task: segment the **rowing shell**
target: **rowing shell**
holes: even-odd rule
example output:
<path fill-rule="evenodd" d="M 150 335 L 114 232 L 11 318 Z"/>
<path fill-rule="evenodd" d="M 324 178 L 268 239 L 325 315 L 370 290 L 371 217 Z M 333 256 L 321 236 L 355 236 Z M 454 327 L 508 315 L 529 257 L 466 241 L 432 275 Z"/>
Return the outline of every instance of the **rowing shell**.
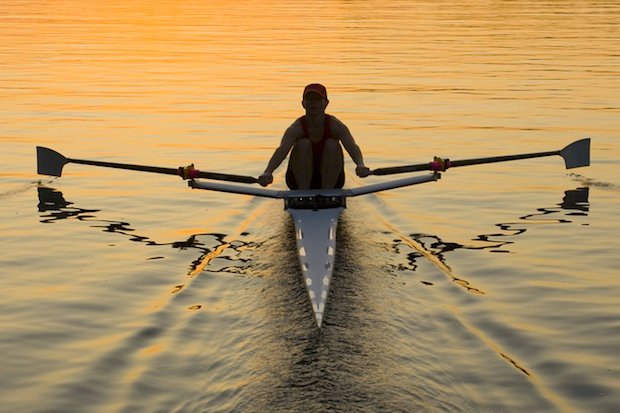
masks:
<path fill-rule="evenodd" d="M 408 172 L 427 171 L 434 171 L 424 176 L 417 176 L 349 189 L 307 190 L 275 190 L 208 181 L 196 181 L 196 178 L 243 183 L 259 183 L 255 177 L 194 170 L 193 166 L 182 168 L 166 168 L 142 165 L 118 163 L 103 161 L 69 158 L 49 148 L 37 147 L 37 172 L 44 175 L 61 176 L 64 165 L 70 163 L 181 176 L 185 179 L 189 179 L 189 186 L 193 188 L 271 198 L 283 199 L 287 210 L 292 218 L 295 229 L 297 249 L 301 270 L 312 306 L 317 325 L 321 327 L 326 307 L 333 273 L 336 248 L 336 231 L 339 218 L 346 206 L 346 198 L 434 181 L 440 178 L 439 172 L 454 167 L 527 159 L 559 155 L 563 158 L 567 169 L 590 165 L 590 139 L 586 138 L 573 142 L 560 150 L 494 157 L 469 159 L 452 161 L 435 157 L 434 162 L 376 169 L 371 171 L 371 175 L 384 175 Z"/>
<path fill-rule="evenodd" d="M 189 186 L 193 188 L 272 198 L 284 199 L 285 208 L 290 215 L 294 225 L 297 253 L 302 276 L 318 328 L 322 325 L 332 280 L 336 250 L 336 236 L 339 219 L 346 206 L 346 198 L 406 186 L 435 181 L 440 178 L 439 172 L 429 175 L 413 177 L 349 189 L 311 190 L 274 190 L 219 183 L 210 181 L 189 181 Z"/>

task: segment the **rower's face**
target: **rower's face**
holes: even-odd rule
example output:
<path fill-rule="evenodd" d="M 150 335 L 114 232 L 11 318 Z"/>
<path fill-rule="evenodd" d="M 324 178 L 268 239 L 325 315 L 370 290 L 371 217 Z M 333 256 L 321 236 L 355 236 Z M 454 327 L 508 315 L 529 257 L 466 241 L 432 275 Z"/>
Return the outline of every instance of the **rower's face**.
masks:
<path fill-rule="evenodd" d="M 319 94 L 318 93 L 310 92 L 303 96 L 302 105 L 306 110 L 310 114 L 315 114 L 324 112 L 328 104 L 328 100 Z"/>

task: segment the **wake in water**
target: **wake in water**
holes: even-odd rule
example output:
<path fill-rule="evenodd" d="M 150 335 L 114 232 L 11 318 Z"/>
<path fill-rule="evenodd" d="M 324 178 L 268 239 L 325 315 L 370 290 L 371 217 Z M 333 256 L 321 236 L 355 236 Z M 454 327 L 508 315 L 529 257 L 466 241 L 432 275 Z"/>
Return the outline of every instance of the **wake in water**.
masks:
<path fill-rule="evenodd" d="M 23 193 L 27 192 L 33 188 L 39 186 L 43 184 L 48 184 L 54 181 L 52 179 L 44 182 L 40 180 L 27 183 L 12 189 L 7 190 L 3 192 L 0 192 L 0 200 L 4 200 Z"/>
<path fill-rule="evenodd" d="M 562 405 L 562 400 L 553 390 L 540 383 L 537 376 L 539 372 L 533 362 L 522 355 L 499 337 L 506 336 L 518 337 L 521 332 L 519 327 L 500 320 L 492 311 L 475 309 L 477 303 L 493 303 L 494 297 L 483 298 L 487 291 L 475 286 L 450 265 L 447 253 L 465 250 L 486 251 L 496 253 L 510 253 L 519 236 L 532 229 L 541 225 L 552 225 L 577 223 L 588 226 L 580 218 L 587 217 L 590 209 L 588 186 L 565 191 L 562 201 L 554 206 L 536 208 L 536 212 L 522 215 L 516 220 L 494 224 L 500 231 L 476 235 L 469 243 L 452 242 L 434 234 L 418 233 L 404 235 L 387 223 L 393 233 L 399 235 L 391 242 L 394 253 L 401 257 L 405 257 L 404 261 L 397 259 L 395 264 L 391 264 L 390 272 L 401 277 L 411 272 L 424 286 L 434 286 L 438 279 L 430 280 L 419 279 L 424 263 L 430 263 L 453 283 L 460 287 L 469 294 L 481 296 L 481 300 L 454 295 L 444 296 L 445 301 L 444 305 L 450 313 L 449 318 L 478 342 L 491 351 L 526 378 L 526 382 L 532 385 L 534 389 L 544 394 L 550 410 L 552 405 Z M 437 297 L 438 292 L 434 291 L 429 294 Z M 519 377 L 510 376 L 517 382 Z"/>
<path fill-rule="evenodd" d="M 223 254 L 225 250 L 230 250 L 235 258 L 229 257 L 232 265 L 223 267 L 217 270 L 210 271 L 219 272 L 244 273 L 244 267 L 247 261 L 238 257 L 242 252 L 259 247 L 256 243 L 238 240 L 226 241 L 228 234 L 212 233 L 201 233 L 193 234 L 186 239 L 164 243 L 158 242 L 147 236 L 138 234 L 129 222 L 99 219 L 96 214 L 102 210 L 76 207 L 72 202 L 66 200 L 61 192 L 51 188 L 38 186 L 38 209 L 41 214 L 40 223 L 52 223 L 59 220 L 74 219 L 87 222 L 94 228 L 100 228 L 103 232 L 119 234 L 127 237 L 130 241 L 143 243 L 149 246 L 169 246 L 175 249 L 181 250 L 196 249 L 200 255 L 189 264 L 188 276 L 193 277 L 197 275 L 215 258 L 222 258 L 228 254 Z M 180 291 L 184 286 L 175 286 L 174 293 Z M 159 259 L 164 257 L 158 256 L 152 256 L 149 260 Z"/>
<path fill-rule="evenodd" d="M 571 176 L 575 181 L 579 182 L 587 187 L 594 187 L 598 189 L 608 190 L 615 192 L 620 192 L 620 185 L 612 183 L 595 180 L 591 178 L 586 177 L 586 176 L 574 173 L 570 173 L 569 176 Z"/>
<path fill-rule="evenodd" d="M 404 247 L 415 251 L 406 254 L 407 264 L 398 264 L 392 270 L 398 272 L 407 269 L 415 271 L 418 265 L 416 260 L 423 258 L 430 262 L 455 283 L 470 293 L 482 295 L 486 293 L 481 289 L 474 286 L 463 277 L 456 274 L 449 264 L 445 254 L 461 249 L 470 250 L 485 250 L 495 253 L 510 253 L 509 246 L 515 243 L 514 237 L 525 233 L 530 225 L 543 225 L 571 223 L 573 221 L 565 216 L 587 216 L 589 209 L 588 199 L 589 193 L 588 188 L 576 188 L 578 189 L 565 191 L 565 195 L 561 203 L 554 207 L 537 208 L 538 212 L 521 216 L 517 222 L 507 222 L 495 224 L 502 231 L 485 234 L 481 234 L 472 239 L 473 243 L 465 244 L 445 240 L 437 235 L 422 233 L 413 233 L 408 235 L 400 234 L 398 230 L 386 222 L 392 232 L 400 236 L 393 241 L 392 249 L 399 254 Z M 420 281 L 425 285 L 434 285 L 428 281 Z M 555 218 L 555 214 L 564 213 L 564 216 Z"/>

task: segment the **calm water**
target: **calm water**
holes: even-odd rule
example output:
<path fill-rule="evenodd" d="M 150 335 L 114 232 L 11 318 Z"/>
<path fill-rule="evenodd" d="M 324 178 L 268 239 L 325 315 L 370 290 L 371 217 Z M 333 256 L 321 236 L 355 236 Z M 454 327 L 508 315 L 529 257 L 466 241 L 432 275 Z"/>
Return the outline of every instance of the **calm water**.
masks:
<path fill-rule="evenodd" d="M 612 1 L 471 1 L 461 5 L 431 1 L 323 1 L 305 4 L 289 1 L 254 2 L 154 1 L 5 1 L 0 11 L 0 287 L 0 412 L 620 412 L 620 275 L 618 269 L 620 221 L 620 4 Z M 258 176 L 284 130 L 301 111 L 300 96 L 305 83 L 323 81 L 332 95 L 328 111 L 349 124 L 371 167 L 426 162 L 436 154 L 454 159 L 554 150 L 585 136 L 592 137 L 592 167 L 566 171 L 558 157 L 449 170 L 440 182 L 353 199 L 341 220 L 334 282 L 323 330 L 316 331 L 296 262 L 291 224 L 280 202 L 190 190 L 173 177 L 69 165 L 60 180 L 35 175 L 35 145 L 49 146 L 71 157 L 175 167 L 193 162 L 202 169 Z M 363 181 L 349 174 L 347 186 L 386 180 L 377 176 Z M 281 169 L 273 186 L 283 188 Z"/>

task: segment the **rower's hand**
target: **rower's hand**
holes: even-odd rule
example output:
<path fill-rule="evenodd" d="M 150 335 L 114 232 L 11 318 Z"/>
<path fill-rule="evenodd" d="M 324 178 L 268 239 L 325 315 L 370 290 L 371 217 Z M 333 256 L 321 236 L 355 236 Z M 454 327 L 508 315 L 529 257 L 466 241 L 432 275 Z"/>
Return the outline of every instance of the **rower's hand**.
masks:
<path fill-rule="evenodd" d="M 371 171 L 368 167 L 364 166 L 357 166 L 356 169 L 356 175 L 363 178 L 368 176 L 371 175 Z"/>
<path fill-rule="evenodd" d="M 258 178 L 258 182 L 262 187 L 266 187 L 267 186 L 273 182 L 273 175 L 268 173 L 262 173 Z"/>

